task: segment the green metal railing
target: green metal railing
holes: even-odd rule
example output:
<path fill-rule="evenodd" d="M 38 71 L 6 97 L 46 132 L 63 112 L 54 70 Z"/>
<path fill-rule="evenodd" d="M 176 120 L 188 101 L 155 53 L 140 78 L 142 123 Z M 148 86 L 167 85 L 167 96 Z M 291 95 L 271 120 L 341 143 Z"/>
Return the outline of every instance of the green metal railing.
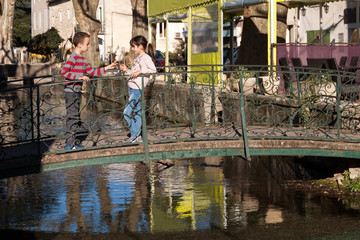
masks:
<path fill-rule="evenodd" d="M 330 72 L 322 69 L 310 69 L 278 68 L 274 72 L 267 66 L 202 66 L 196 66 L 196 71 L 187 72 L 190 66 L 167 67 L 164 73 L 151 74 L 151 81 L 143 92 L 141 100 L 143 124 L 142 128 L 145 150 L 144 160 L 150 161 L 149 145 L 159 143 L 220 140 L 239 140 L 244 142 L 243 156 L 250 159 L 249 139 L 315 140 L 322 141 L 360 142 L 358 131 L 360 127 L 360 106 L 358 99 L 360 89 L 357 74 L 343 71 Z M 63 89 L 65 81 L 61 76 L 47 76 L 47 77 L 8 82 L 0 91 L 0 159 L 9 159 L 19 146 L 32 145 L 30 149 L 23 147 L 21 152 L 17 152 L 19 157 L 65 152 L 64 143 L 66 113 Z M 127 76 L 114 72 L 107 76 L 92 79 L 90 84 L 84 88 L 81 109 L 81 120 L 87 131 L 79 130 L 78 136 L 87 149 L 95 149 L 129 145 L 123 141 L 127 138 L 129 130 L 122 114 L 127 102 Z"/>

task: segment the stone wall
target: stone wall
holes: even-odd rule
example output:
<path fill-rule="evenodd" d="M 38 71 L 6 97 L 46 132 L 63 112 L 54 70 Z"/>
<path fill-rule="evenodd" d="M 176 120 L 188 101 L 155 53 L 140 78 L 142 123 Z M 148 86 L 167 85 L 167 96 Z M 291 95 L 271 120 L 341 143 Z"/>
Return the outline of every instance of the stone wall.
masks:
<path fill-rule="evenodd" d="M 191 88 L 189 84 L 169 84 L 166 82 L 160 80 L 149 83 L 144 92 L 148 111 L 153 111 L 156 115 L 165 117 L 172 120 L 185 123 L 189 123 L 194 121 L 201 124 L 210 122 L 211 121 L 218 121 L 217 117 L 216 110 L 211 107 L 211 95 L 205 86 Z M 104 80 L 98 81 L 97 86 L 94 90 L 96 96 L 107 99 L 111 101 L 123 102 L 125 105 L 125 96 L 127 96 L 127 92 L 126 81 L 106 79 Z M 221 105 L 216 97 L 217 110 Z"/>
<path fill-rule="evenodd" d="M 0 67 L 0 79 L 5 79 L 9 80 L 14 79 L 28 78 L 46 76 L 51 75 L 53 71 L 52 70 L 55 66 L 55 64 L 45 63 L 40 63 L 38 64 L 1 64 Z"/>

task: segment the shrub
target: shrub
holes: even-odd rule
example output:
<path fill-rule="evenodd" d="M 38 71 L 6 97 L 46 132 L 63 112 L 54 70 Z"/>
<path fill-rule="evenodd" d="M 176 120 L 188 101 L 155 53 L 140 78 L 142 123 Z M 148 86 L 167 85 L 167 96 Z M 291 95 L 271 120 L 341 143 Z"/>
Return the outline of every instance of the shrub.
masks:
<path fill-rule="evenodd" d="M 344 186 L 352 192 L 356 192 L 360 191 L 360 177 L 359 177 L 352 179 L 350 177 L 350 172 L 346 170 L 344 173 L 344 178 L 343 182 Z"/>
<path fill-rule="evenodd" d="M 49 59 L 52 54 L 53 53 L 58 50 L 59 46 L 59 45 L 63 40 L 58 33 L 58 32 L 53 26 L 52 28 L 46 31 L 45 33 L 36 35 L 35 37 L 30 40 L 30 45 L 28 51 L 32 53 L 39 54 L 45 56 L 45 60 L 49 60 Z"/>

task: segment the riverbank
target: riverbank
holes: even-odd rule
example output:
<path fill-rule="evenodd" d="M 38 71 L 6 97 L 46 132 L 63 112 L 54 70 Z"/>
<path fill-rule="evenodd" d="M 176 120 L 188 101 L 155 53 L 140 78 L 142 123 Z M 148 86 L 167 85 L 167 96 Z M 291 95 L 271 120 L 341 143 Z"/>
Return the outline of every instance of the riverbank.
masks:
<path fill-rule="evenodd" d="M 308 193 L 316 195 L 329 197 L 332 198 L 337 198 L 337 200 L 342 202 L 346 207 L 351 208 L 356 210 L 360 210 L 360 191 L 351 191 L 348 187 L 343 184 L 339 183 L 339 174 L 335 174 L 333 178 L 320 179 L 312 180 L 299 180 L 289 181 L 284 184 L 285 189 L 290 190 L 299 191 L 304 193 Z"/>

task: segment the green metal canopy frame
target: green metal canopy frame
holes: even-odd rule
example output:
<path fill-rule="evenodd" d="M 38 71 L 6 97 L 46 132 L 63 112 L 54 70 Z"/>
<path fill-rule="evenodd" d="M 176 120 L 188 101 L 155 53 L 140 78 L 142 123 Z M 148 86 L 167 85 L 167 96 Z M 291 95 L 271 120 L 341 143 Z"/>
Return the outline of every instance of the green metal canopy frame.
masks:
<path fill-rule="evenodd" d="M 242 14 L 243 9 L 248 6 L 264 3 L 269 3 L 268 24 L 268 65 L 276 65 L 276 50 L 273 55 L 271 53 L 273 44 L 275 44 L 277 39 L 276 32 L 277 27 L 276 12 L 276 3 L 289 2 L 291 7 L 300 7 L 306 5 L 311 5 L 337 1 L 340 0 L 180 0 L 148 0 L 149 29 L 150 31 L 150 23 L 163 21 L 170 22 L 175 20 L 169 16 L 175 16 L 176 20 L 176 14 L 181 13 L 182 18 L 181 21 L 188 23 L 188 37 L 187 44 L 188 48 L 187 57 L 187 65 L 203 65 L 207 64 L 218 65 L 223 65 L 223 23 L 224 13 L 230 12 L 232 13 Z M 218 25 L 218 39 L 217 52 L 212 54 L 206 53 L 192 53 L 193 37 L 197 37 L 193 33 L 193 29 L 192 27 L 194 23 L 193 16 L 193 12 L 200 11 L 206 12 L 206 6 L 217 5 L 218 9 L 217 19 Z M 166 46 L 166 62 L 168 65 L 168 58 L 167 43 Z M 151 34 L 149 30 L 149 39 L 151 40 Z"/>

